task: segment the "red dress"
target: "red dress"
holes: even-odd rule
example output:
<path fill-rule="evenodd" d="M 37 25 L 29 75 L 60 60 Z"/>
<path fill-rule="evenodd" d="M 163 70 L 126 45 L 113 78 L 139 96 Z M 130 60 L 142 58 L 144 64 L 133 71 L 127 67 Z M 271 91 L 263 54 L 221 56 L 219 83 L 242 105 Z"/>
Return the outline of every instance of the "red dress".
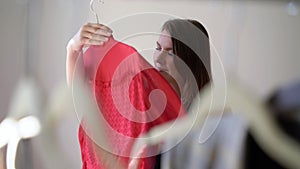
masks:
<path fill-rule="evenodd" d="M 110 132 L 104 136 L 107 140 L 112 148 L 112 152 L 107 152 L 111 158 L 103 157 L 96 153 L 102 146 L 96 146 L 85 131 L 81 123 L 79 130 L 79 139 L 82 157 L 83 169 L 98 169 L 111 168 L 109 161 L 115 160 L 124 168 L 128 167 L 130 152 L 135 139 L 141 134 L 146 132 L 154 126 L 176 118 L 186 113 L 181 111 L 181 102 L 176 93 L 164 78 L 145 60 L 137 52 L 134 48 L 110 38 L 108 42 L 102 46 L 90 46 L 84 54 L 84 63 L 88 81 L 96 99 L 98 107 L 109 126 L 115 132 Z M 153 169 L 155 165 L 155 157 L 148 157 L 140 159 L 139 169 Z M 160 92 L 155 89 L 159 89 L 165 94 L 160 96 Z"/>

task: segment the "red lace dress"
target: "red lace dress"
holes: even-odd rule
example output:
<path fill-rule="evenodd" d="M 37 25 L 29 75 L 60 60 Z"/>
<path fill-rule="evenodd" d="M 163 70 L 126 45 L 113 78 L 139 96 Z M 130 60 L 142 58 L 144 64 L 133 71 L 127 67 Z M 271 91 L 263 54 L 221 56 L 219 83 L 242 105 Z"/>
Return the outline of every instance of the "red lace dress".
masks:
<path fill-rule="evenodd" d="M 95 169 L 114 168 L 114 164 L 118 163 L 123 168 L 127 168 L 129 163 L 129 157 L 134 141 L 139 135 L 148 131 L 154 126 L 176 118 L 185 114 L 181 109 L 181 102 L 176 93 L 164 78 L 160 74 L 158 71 L 151 67 L 149 63 L 141 57 L 134 48 L 111 38 L 104 46 L 90 46 L 84 54 L 84 63 L 87 76 L 87 80 L 94 94 L 99 109 L 108 125 L 114 132 L 109 132 L 104 137 L 112 148 L 112 152 L 101 151 L 108 156 L 99 155 L 99 151 L 102 147 L 94 143 L 87 133 L 82 122 L 79 128 L 79 139 L 82 157 L 83 169 Z M 155 165 L 155 157 L 147 157 L 141 159 L 138 168 L 141 169 L 153 169 Z M 161 91 L 165 95 L 160 95 Z"/>

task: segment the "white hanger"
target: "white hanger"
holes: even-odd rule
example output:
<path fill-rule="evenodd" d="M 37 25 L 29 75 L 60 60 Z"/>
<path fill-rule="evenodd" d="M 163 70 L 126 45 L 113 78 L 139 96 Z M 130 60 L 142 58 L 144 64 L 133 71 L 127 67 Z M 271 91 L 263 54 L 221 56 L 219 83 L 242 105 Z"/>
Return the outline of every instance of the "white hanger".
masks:
<path fill-rule="evenodd" d="M 262 149 L 271 157 L 284 166 L 291 169 L 300 169 L 300 146 L 297 142 L 286 135 L 275 123 L 270 113 L 262 102 L 249 91 L 235 80 L 231 80 L 227 87 L 226 107 L 230 107 L 243 116 L 249 121 L 249 129 Z M 198 96 L 190 109 L 193 113 L 195 111 L 201 113 L 199 116 L 189 115 L 185 118 L 177 119 L 179 121 L 174 125 L 174 121 L 170 122 L 154 127 L 146 134 L 142 136 L 144 139 L 137 140 L 132 150 L 132 157 L 136 158 L 144 145 L 157 145 L 166 139 L 174 139 L 182 137 L 185 134 L 193 127 L 204 124 L 205 119 L 210 112 L 212 113 L 224 110 L 222 104 L 218 104 L 211 107 L 212 96 L 211 94 L 212 90 L 209 85 L 205 87 L 200 95 L 202 100 L 200 101 Z M 223 101 L 218 101 L 216 102 L 220 103 Z"/>
<path fill-rule="evenodd" d="M 18 85 L 12 97 L 7 118 L 4 119 L 0 124 L 0 136 L 1 134 L 0 143 L 0 147 L 7 145 L 6 156 L 6 169 L 16 169 L 15 165 L 17 150 L 19 143 L 22 139 L 26 139 L 34 137 L 39 134 L 41 129 L 41 125 L 37 117 L 40 112 L 41 100 L 37 86 L 31 78 L 23 78 Z"/>
<path fill-rule="evenodd" d="M 99 19 L 98 15 L 95 11 L 93 5 L 94 4 L 94 0 L 91 0 L 90 3 L 90 8 L 91 12 L 95 15 L 97 23 L 98 25 L 99 23 Z M 100 1 L 103 5 L 104 3 L 104 1 L 103 0 L 99 0 L 99 3 Z"/>

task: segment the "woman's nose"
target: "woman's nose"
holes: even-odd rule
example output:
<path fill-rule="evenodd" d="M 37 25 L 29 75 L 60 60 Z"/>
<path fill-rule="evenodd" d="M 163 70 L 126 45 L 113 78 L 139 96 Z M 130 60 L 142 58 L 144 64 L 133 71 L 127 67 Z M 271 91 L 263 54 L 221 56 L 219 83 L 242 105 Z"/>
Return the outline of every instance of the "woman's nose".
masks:
<path fill-rule="evenodd" d="M 155 62 L 161 64 L 159 65 L 164 65 L 165 61 L 165 53 L 162 49 L 161 51 L 157 52 L 155 56 Z"/>

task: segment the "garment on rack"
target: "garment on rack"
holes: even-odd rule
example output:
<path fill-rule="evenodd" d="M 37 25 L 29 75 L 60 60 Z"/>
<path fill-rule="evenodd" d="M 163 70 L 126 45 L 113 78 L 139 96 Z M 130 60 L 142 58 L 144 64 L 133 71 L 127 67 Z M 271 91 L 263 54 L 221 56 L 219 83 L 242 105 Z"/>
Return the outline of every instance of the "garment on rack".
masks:
<path fill-rule="evenodd" d="M 104 118 L 110 127 L 115 132 L 109 133 L 105 136 L 112 149 L 113 152 L 118 154 L 109 154 L 112 152 L 107 152 L 112 158 L 103 158 L 97 154 L 97 150 L 102 148 L 96 145 L 88 135 L 82 122 L 79 129 L 79 138 L 81 149 L 83 169 L 100 169 L 109 168 L 108 161 L 113 159 L 124 168 L 128 168 L 129 159 L 128 155 L 130 154 L 134 141 L 139 135 L 148 131 L 154 126 L 176 118 L 185 114 L 177 94 L 164 78 L 132 47 L 117 41 L 111 37 L 105 45 L 101 46 L 90 46 L 83 55 L 85 69 L 87 77 L 87 82 L 90 88 L 93 92 L 99 108 Z M 138 169 L 150 169 L 154 168 L 155 162 L 155 157 L 141 158 Z M 161 99 L 152 99 L 152 103 L 150 103 L 151 98 L 156 96 Z M 163 96 L 159 95 L 158 89 L 163 92 Z M 119 137 L 118 133 L 124 136 L 125 137 Z"/>
<path fill-rule="evenodd" d="M 192 129 L 183 140 L 179 142 L 176 146 L 162 154 L 161 163 L 161 169 L 180 169 L 185 168 L 192 169 L 196 168 L 207 169 L 239 169 L 242 164 L 244 145 L 245 136 L 247 131 L 247 121 L 240 116 L 234 113 L 228 113 L 221 118 L 219 122 L 219 117 L 213 117 L 207 118 L 205 125 L 209 128 L 212 127 L 213 129 L 216 123 L 218 126 L 208 139 L 203 143 L 199 142 L 200 133 L 206 131 L 202 131 L 203 125 Z M 165 141 L 165 147 L 169 147 L 169 145 L 174 145 L 178 140 L 170 139 Z"/>
<path fill-rule="evenodd" d="M 288 85 L 281 88 L 274 93 L 272 93 L 270 98 L 267 100 L 267 104 L 272 113 L 272 117 L 274 117 L 277 124 L 288 136 L 294 139 L 300 143 L 300 86 L 300 82 Z M 245 164 L 245 169 L 257 168 L 280 169 L 284 169 L 287 168 L 283 166 L 278 162 L 270 157 L 261 147 L 254 138 L 251 133 L 248 133 L 246 139 Z"/>

